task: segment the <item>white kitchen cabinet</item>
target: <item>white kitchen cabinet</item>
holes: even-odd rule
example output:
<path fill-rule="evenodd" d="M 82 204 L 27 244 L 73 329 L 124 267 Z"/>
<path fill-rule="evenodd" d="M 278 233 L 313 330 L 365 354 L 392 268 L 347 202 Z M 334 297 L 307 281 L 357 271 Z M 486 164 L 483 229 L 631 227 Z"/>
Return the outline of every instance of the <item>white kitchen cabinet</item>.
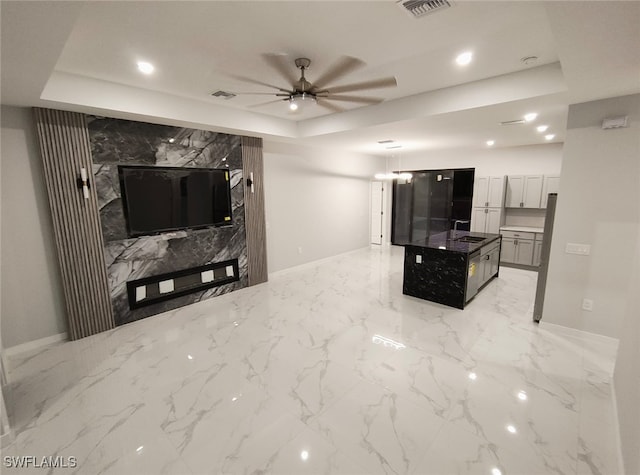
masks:
<path fill-rule="evenodd" d="M 522 265 L 533 265 L 534 241 L 530 240 L 517 239 L 515 242 L 515 263 Z"/>
<path fill-rule="evenodd" d="M 548 193 L 558 193 L 559 189 L 560 176 L 555 176 L 545 175 L 543 181 L 543 186 L 541 200 L 540 208 L 547 208 Z"/>
<path fill-rule="evenodd" d="M 473 203 L 473 207 L 485 207 L 500 208 L 504 206 L 505 189 L 506 181 L 504 176 L 492 176 L 490 177 L 476 177 L 474 180 Z"/>
<path fill-rule="evenodd" d="M 498 234 L 503 221 L 503 208 L 473 208 L 472 212 L 471 231 L 476 232 Z"/>
<path fill-rule="evenodd" d="M 514 263 L 516 258 L 515 254 L 516 250 L 515 245 L 515 239 L 511 238 L 507 238 L 503 237 L 502 242 L 500 261 L 506 263 Z"/>
<path fill-rule="evenodd" d="M 536 240 L 534 243 L 533 266 L 540 266 L 541 256 L 542 245 L 542 241 L 540 240 L 541 241 Z"/>
<path fill-rule="evenodd" d="M 510 208 L 540 208 L 543 183 L 543 175 L 509 175 L 507 179 L 505 207 Z"/>
<path fill-rule="evenodd" d="M 529 266 L 533 265 L 535 241 L 535 233 L 521 232 L 503 231 L 501 262 L 510 263 Z"/>

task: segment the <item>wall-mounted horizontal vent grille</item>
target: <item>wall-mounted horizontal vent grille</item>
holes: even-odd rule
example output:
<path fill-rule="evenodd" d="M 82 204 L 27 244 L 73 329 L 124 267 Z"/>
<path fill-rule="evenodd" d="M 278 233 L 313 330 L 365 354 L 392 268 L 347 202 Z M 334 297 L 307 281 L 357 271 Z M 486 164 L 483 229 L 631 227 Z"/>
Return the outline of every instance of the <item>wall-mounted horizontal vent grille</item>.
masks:
<path fill-rule="evenodd" d="M 228 92 L 220 90 L 217 91 L 212 93 L 211 95 L 215 97 L 225 99 L 227 100 L 232 98 L 236 96 L 235 94 Z"/>
<path fill-rule="evenodd" d="M 396 2 L 406 11 L 416 18 L 448 8 L 452 6 L 452 2 L 445 0 L 401 0 Z"/>
<path fill-rule="evenodd" d="M 524 124 L 526 121 L 523 119 L 519 119 L 515 120 L 500 122 L 500 125 L 506 126 L 507 125 L 513 125 Z"/>

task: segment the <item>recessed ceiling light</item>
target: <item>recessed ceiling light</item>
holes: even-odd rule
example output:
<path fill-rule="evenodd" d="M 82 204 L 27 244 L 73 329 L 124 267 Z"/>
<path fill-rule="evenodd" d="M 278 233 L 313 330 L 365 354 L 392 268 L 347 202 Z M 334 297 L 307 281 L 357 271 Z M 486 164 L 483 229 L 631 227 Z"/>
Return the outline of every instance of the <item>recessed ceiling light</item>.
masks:
<path fill-rule="evenodd" d="M 495 141 L 493 140 L 487 140 L 486 143 L 487 146 L 493 146 L 495 143 Z"/>
<path fill-rule="evenodd" d="M 139 61 L 137 64 L 139 71 L 145 74 L 149 74 L 153 73 L 154 69 L 155 69 L 153 65 L 150 63 L 142 61 Z"/>
<path fill-rule="evenodd" d="M 545 132 L 548 128 L 548 125 L 540 125 L 538 126 L 537 126 L 536 130 L 541 133 Z"/>
<path fill-rule="evenodd" d="M 536 113 L 527 113 L 524 117 L 525 121 L 529 122 L 534 121 L 537 117 L 538 114 Z"/>
<path fill-rule="evenodd" d="M 456 57 L 456 63 L 461 66 L 468 65 L 472 60 L 473 55 L 472 52 L 467 51 L 460 54 Z"/>
<path fill-rule="evenodd" d="M 546 136 L 545 134 L 545 139 L 549 141 L 555 138 L 555 134 L 547 134 Z"/>

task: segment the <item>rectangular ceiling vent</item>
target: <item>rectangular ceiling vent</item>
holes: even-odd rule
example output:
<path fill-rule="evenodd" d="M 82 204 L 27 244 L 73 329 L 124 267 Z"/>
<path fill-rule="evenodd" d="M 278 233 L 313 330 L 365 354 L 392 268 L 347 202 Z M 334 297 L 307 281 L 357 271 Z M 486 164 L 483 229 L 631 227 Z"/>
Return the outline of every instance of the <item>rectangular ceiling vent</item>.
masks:
<path fill-rule="evenodd" d="M 228 92 L 220 90 L 217 91 L 212 93 L 211 95 L 215 97 L 220 98 L 227 100 L 232 98 L 236 96 L 235 94 Z"/>
<path fill-rule="evenodd" d="M 513 120 L 500 122 L 500 125 L 505 126 L 510 125 L 514 125 L 523 124 L 527 122 L 523 119 L 515 119 L 517 120 Z"/>
<path fill-rule="evenodd" d="M 417 18 L 442 10 L 446 9 L 452 6 L 452 2 L 447 0 L 401 0 L 396 3 L 399 5 L 413 17 Z"/>

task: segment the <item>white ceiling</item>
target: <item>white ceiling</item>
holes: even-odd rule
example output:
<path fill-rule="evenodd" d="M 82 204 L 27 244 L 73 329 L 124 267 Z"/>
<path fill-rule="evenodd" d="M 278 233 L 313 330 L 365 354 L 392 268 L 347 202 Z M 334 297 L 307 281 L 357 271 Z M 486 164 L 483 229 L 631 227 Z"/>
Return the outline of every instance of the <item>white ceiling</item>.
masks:
<path fill-rule="evenodd" d="M 553 142 L 563 141 L 568 104 L 640 92 L 640 2 L 594 2 L 456 1 L 451 8 L 418 19 L 410 17 L 394 0 L 365 1 L 93 2 L 2 2 L 2 104 L 54 107 L 164 122 L 171 121 L 215 129 L 304 142 L 376 154 L 388 153 L 377 141 L 391 138 L 410 150 L 431 150 L 455 147 L 484 147 L 486 139 L 495 139 L 497 147 L 545 143 L 532 125 L 545 123 L 556 136 Z M 312 82 L 343 56 L 356 57 L 365 64 L 332 85 L 341 85 L 394 75 L 399 86 L 350 94 L 382 98 L 384 103 L 370 106 L 341 102 L 346 111 L 337 114 L 315 105 L 293 114 L 284 103 L 260 104 L 277 98 L 266 95 L 246 95 L 242 92 L 272 93 L 273 89 L 234 78 L 241 76 L 288 89 L 288 80 L 264 60 L 265 55 L 280 55 L 290 63 L 290 76 L 299 76 L 292 61 L 299 56 L 313 60 L 306 77 Z M 535 124 L 501 127 L 498 122 L 517 119 L 530 110 L 540 114 Z M 463 68 L 454 63 L 455 55 L 466 50 L 474 52 L 474 62 Z M 137 60 L 153 62 L 157 71 L 146 77 L 136 70 Z M 219 89 L 239 94 L 231 100 L 216 99 L 209 95 Z M 537 56 L 536 64 L 524 65 L 522 57 Z"/>

